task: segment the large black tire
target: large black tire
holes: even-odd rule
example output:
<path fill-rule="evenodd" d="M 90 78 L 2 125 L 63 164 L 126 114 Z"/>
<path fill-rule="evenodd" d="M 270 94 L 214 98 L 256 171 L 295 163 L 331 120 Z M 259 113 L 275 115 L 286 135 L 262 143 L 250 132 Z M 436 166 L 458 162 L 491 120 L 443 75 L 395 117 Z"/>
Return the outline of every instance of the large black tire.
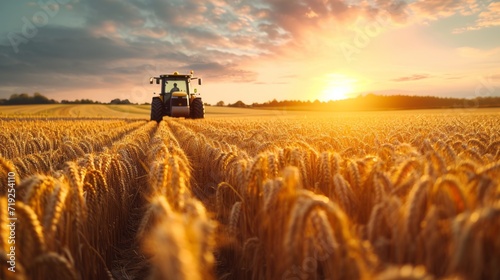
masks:
<path fill-rule="evenodd" d="M 163 104 L 160 98 L 153 98 L 151 106 L 151 120 L 153 120 L 159 123 L 163 118 Z"/>
<path fill-rule="evenodd" d="M 192 101 L 190 109 L 190 117 L 194 119 L 197 119 L 204 118 L 204 105 L 201 99 L 202 98 L 197 98 Z"/>

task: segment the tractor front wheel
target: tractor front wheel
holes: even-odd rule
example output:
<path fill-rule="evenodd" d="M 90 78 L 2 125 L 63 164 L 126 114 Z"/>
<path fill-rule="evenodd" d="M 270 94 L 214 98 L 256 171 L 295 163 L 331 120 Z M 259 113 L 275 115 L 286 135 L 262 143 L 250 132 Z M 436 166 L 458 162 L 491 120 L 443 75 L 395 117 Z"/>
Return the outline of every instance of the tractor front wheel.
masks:
<path fill-rule="evenodd" d="M 191 104 L 190 117 L 194 119 L 204 118 L 204 105 L 201 99 L 202 98 L 197 98 L 193 100 Z"/>
<path fill-rule="evenodd" d="M 151 120 L 153 120 L 159 123 L 163 118 L 163 104 L 160 98 L 153 98 L 151 106 Z"/>

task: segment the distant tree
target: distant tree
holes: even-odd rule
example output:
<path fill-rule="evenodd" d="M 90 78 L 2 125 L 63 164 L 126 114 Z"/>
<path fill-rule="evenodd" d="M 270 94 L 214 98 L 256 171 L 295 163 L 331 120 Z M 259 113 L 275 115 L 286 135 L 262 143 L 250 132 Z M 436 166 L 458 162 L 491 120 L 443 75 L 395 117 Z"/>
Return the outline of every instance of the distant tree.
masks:
<path fill-rule="evenodd" d="M 216 103 L 216 106 L 220 106 L 220 107 L 225 105 L 224 101 L 220 101 Z"/>
<path fill-rule="evenodd" d="M 95 104 L 96 102 L 90 99 L 81 99 L 80 102 L 80 104 Z"/>
<path fill-rule="evenodd" d="M 29 95 L 25 93 L 20 93 L 22 94 L 12 94 L 9 99 L 8 103 L 11 104 L 15 105 L 24 104 L 29 104 Z"/>
<path fill-rule="evenodd" d="M 45 104 L 50 103 L 50 100 L 48 98 L 37 92 L 35 92 L 33 96 L 33 102 L 36 104 Z"/>
<path fill-rule="evenodd" d="M 5 104 L 11 105 L 28 104 L 50 104 L 57 103 L 57 101 L 48 98 L 37 92 L 35 92 L 32 97 L 26 93 L 16 94 L 12 94 Z"/>
<path fill-rule="evenodd" d="M 133 104 L 127 99 L 121 100 L 117 98 L 112 100 L 111 100 L 109 104 Z"/>
<path fill-rule="evenodd" d="M 233 104 L 228 105 L 228 106 L 233 107 L 238 107 L 243 108 L 248 106 L 243 102 L 241 101 L 238 101 Z"/>

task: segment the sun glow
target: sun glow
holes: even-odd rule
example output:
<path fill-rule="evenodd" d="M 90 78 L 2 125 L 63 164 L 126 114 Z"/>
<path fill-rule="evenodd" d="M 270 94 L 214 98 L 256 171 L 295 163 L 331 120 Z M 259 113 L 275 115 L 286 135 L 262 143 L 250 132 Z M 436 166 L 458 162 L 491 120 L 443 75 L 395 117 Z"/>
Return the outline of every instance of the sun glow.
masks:
<path fill-rule="evenodd" d="M 355 84 L 356 80 L 347 76 L 341 74 L 337 74 L 333 73 L 335 74 L 330 74 L 325 77 L 325 82 L 326 86 L 322 92 L 322 96 L 321 97 L 322 101 L 338 100 L 350 98 L 354 92 L 355 88 Z"/>

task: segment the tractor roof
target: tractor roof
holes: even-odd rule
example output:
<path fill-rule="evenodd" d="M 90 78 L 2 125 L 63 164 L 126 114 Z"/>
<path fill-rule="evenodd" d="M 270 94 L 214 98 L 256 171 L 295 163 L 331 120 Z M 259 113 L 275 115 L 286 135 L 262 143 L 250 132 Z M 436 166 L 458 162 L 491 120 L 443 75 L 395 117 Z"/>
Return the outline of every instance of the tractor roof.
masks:
<path fill-rule="evenodd" d="M 157 77 L 150 77 L 150 83 L 151 85 L 155 79 L 157 84 L 161 83 L 158 81 L 163 80 L 172 80 L 187 81 L 189 82 L 191 80 L 197 79 L 200 81 L 199 84 L 201 85 L 201 78 L 193 77 L 194 71 L 190 71 L 190 74 L 179 74 L 177 71 L 172 74 L 166 74 L 160 75 Z"/>
<path fill-rule="evenodd" d="M 190 74 L 179 74 L 178 70 L 172 73 L 174 74 L 166 74 L 160 75 L 160 78 L 165 78 L 173 80 L 174 79 L 182 80 L 189 79 L 193 79 L 193 77 L 194 71 L 190 71 Z"/>
<path fill-rule="evenodd" d="M 163 74 L 165 75 L 160 75 L 160 78 L 177 79 L 181 80 L 186 79 L 192 78 L 192 75 L 188 74 Z"/>

